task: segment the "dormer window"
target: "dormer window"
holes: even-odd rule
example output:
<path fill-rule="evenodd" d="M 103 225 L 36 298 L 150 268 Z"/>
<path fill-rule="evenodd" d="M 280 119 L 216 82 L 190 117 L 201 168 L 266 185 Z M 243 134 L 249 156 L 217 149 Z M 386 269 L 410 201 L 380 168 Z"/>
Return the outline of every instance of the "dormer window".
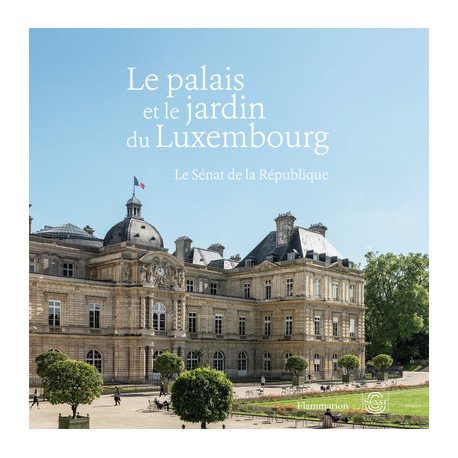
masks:
<path fill-rule="evenodd" d="M 296 253 L 293 251 L 287 253 L 287 258 L 288 260 L 292 260 L 296 259 Z"/>
<path fill-rule="evenodd" d="M 272 255 L 270 255 L 266 257 L 266 260 L 270 262 L 274 262 L 274 256 Z"/>
<path fill-rule="evenodd" d="M 254 263 L 252 259 L 246 259 L 245 262 L 245 267 L 250 267 L 254 265 Z"/>

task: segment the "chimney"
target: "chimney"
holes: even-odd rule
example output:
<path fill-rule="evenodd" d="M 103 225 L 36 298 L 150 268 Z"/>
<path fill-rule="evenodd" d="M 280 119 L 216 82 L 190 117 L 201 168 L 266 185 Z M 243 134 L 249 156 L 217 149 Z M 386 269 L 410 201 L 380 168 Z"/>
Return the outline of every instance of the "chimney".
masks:
<path fill-rule="evenodd" d="M 308 230 L 319 234 L 325 237 L 326 233 L 326 232 L 328 228 L 321 223 L 317 223 L 310 226 Z"/>
<path fill-rule="evenodd" d="M 294 228 L 294 223 L 296 218 L 289 212 L 283 214 L 279 214 L 275 220 L 276 224 L 276 246 L 283 246 L 288 244 L 289 240 Z"/>
<path fill-rule="evenodd" d="M 190 251 L 192 241 L 189 237 L 185 236 L 180 236 L 175 242 L 176 247 L 176 251 L 175 255 L 179 260 L 184 262 L 185 255 Z"/>
<path fill-rule="evenodd" d="M 222 258 L 223 256 L 224 251 L 225 247 L 222 244 L 218 243 L 215 243 L 208 247 L 208 250 L 217 252 L 219 253 Z"/>
<path fill-rule="evenodd" d="M 83 230 L 87 232 L 88 234 L 92 236 L 94 232 L 94 228 L 93 230 L 89 225 L 86 225 Z"/>

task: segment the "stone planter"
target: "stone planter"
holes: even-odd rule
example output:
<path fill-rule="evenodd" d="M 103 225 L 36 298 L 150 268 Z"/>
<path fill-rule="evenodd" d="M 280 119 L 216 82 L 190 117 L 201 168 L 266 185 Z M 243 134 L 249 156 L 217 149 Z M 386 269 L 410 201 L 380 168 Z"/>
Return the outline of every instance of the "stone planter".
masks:
<path fill-rule="evenodd" d="M 77 416 L 75 419 L 70 416 L 66 416 L 64 417 L 59 414 L 58 425 L 58 429 L 90 429 L 89 415 L 86 417 Z"/>
<path fill-rule="evenodd" d="M 342 381 L 346 383 L 353 382 L 354 380 L 354 375 L 348 374 L 343 374 L 342 377 Z"/>
<path fill-rule="evenodd" d="M 295 386 L 303 386 L 305 381 L 305 378 L 302 376 L 293 376 L 292 379 L 292 385 Z"/>

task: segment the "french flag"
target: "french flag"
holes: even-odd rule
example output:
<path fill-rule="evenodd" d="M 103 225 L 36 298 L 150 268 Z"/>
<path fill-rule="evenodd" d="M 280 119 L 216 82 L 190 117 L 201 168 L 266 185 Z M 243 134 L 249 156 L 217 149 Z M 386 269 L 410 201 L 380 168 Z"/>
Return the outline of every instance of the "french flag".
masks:
<path fill-rule="evenodd" d="M 141 182 L 134 176 L 134 186 L 140 186 L 143 190 L 145 187 L 145 185 Z"/>

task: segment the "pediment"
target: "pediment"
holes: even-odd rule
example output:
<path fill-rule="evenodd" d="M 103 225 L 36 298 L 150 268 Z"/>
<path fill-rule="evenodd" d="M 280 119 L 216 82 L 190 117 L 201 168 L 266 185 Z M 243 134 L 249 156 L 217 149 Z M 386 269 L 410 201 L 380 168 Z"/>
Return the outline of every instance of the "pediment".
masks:
<path fill-rule="evenodd" d="M 162 253 L 152 252 L 144 255 L 138 260 L 142 263 L 139 267 L 139 275 L 140 283 L 147 286 L 158 287 L 178 290 L 182 290 L 185 284 L 184 265 L 175 257 L 167 253 Z"/>
<path fill-rule="evenodd" d="M 184 264 L 177 259 L 176 257 L 171 255 L 167 253 L 149 252 L 142 256 L 138 261 L 149 264 L 153 264 L 157 266 L 166 265 L 170 265 L 174 267 L 184 267 Z"/>
<path fill-rule="evenodd" d="M 339 262 L 336 262 L 327 267 L 328 270 L 341 273 L 346 273 L 350 272 L 348 268 L 344 266 Z"/>
<path fill-rule="evenodd" d="M 279 266 L 269 261 L 265 260 L 263 262 L 253 268 L 252 272 L 261 271 L 272 270 L 279 269 Z"/>

